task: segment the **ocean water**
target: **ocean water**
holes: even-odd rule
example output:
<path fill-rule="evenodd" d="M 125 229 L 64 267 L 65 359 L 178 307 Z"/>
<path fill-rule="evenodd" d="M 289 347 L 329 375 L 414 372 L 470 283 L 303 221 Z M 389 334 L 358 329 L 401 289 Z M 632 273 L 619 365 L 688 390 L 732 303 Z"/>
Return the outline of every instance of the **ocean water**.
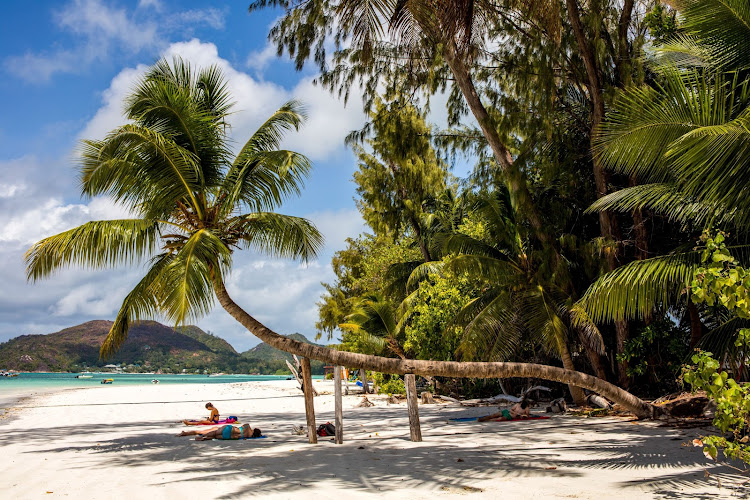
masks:
<path fill-rule="evenodd" d="M 202 375 L 130 374 L 108 373 L 92 373 L 93 377 L 86 379 L 78 379 L 74 377 L 80 373 L 21 373 L 16 377 L 0 377 L 0 396 L 10 393 L 17 394 L 25 391 L 48 390 L 101 386 L 101 380 L 109 378 L 114 380 L 113 385 L 150 385 L 153 379 L 158 379 L 160 384 L 184 384 L 188 383 L 215 384 L 254 381 L 285 380 L 288 376 L 266 375 L 224 375 L 212 376 Z"/>

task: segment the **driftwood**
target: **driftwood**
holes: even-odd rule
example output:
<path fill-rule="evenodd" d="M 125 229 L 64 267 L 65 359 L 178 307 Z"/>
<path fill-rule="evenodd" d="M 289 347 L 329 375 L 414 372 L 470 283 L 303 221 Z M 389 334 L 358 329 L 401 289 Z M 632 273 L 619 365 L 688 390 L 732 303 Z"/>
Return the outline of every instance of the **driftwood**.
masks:
<path fill-rule="evenodd" d="M 362 398 L 362 401 L 356 406 L 359 407 L 371 407 L 375 405 L 371 402 L 369 400 L 366 395 Z"/>
<path fill-rule="evenodd" d="M 606 409 L 612 409 L 612 404 L 607 400 L 601 396 L 594 394 L 589 394 L 586 399 L 587 403 L 595 407 Z"/>
<path fill-rule="evenodd" d="M 294 359 L 297 364 L 296 369 L 287 359 L 285 361 L 288 367 L 299 384 L 301 389 L 304 394 L 304 382 L 301 376 L 302 369 L 301 364 L 299 360 L 296 355 L 293 355 Z M 310 383 L 312 390 L 313 396 L 317 396 L 319 395 L 314 387 Z"/>
<path fill-rule="evenodd" d="M 664 408 L 669 416 L 676 417 L 702 417 L 709 404 L 709 400 L 705 393 L 685 393 L 677 396 L 676 398 L 668 400 L 658 406 Z"/>

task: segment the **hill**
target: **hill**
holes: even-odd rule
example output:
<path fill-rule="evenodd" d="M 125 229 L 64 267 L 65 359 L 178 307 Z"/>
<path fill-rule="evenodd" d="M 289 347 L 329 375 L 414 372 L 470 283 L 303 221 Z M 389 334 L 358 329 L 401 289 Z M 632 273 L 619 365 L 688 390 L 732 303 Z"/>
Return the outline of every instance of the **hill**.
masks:
<path fill-rule="evenodd" d="M 271 362 L 280 362 L 285 366 L 287 360 L 294 364 L 292 355 L 272 347 L 265 343 L 261 343 L 247 351 L 243 352 L 241 355 L 244 359 Z M 316 360 L 311 360 L 311 371 L 315 374 L 322 374 L 324 363 Z M 287 336 L 291 339 L 306 343 L 313 344 L 303 334 L 295 333 Z"/>
<path fill-rule="evenodd" d="M 153 321 L 142 322 L 131 327 L 127 339 L 115 356 L 107 360 L 99 360 L 99 348 L 113 322 L 102 320 L 96 320 L 45 335 L 24 335 L 0 344 L 0 368 L 24 371 L 77 371 L 104 367 L 107 363 L 121 366 L 127 371 L 140 371 L 191 372 L 198 371 L 271 374 L 286 370 L 283 353 L 264 344 L 257 346 L 247 353 L 255 350 L 257 355 L 238 354 L 234 348 L 221 338 L 205 332 L 196 326 L 188 326 L 174 329 Z M 314 373 L 322 373 L 322 365 L 314 368 Z M 296 339 L 308 342 L 301 334 Z"/>

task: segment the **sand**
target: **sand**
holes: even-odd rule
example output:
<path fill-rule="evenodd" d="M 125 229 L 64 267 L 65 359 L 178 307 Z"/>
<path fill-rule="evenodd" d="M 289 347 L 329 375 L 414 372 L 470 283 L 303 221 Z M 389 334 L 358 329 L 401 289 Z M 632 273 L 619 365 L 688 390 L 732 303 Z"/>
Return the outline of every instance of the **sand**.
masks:
<path fill-rule="evenodd" d="M 369 396 L 377 406 L 357 409 L 360 395 L 344 396 L 344 445 L 335 445 L 330 438 L 321 438 L 317 445 L 308 444 L 306 436 L 292 435 L 291 425 L 304 425 L 304 399 L 293 381 L 201 385 L 105 386 L 34 395 L 7 413 L 0 421 L 2 464 L 0 475 L 4 498 L 72 497 L 85 499 L 266 498 L 407 498 L 411 500 L 455 497 L 505 499 L 578 498 L 582 499 L 715 498 L 743 496 L 745 490 L 732 486 L 745 479 L 728 468 L 709 463 L 690 442 L 702 429 L 676 429 L 653 422 L 635 422 L 624 419 L 556 416 L 548 420 L 506 423 L 452 422 L 450 418 L 483 415 L 495 410 L 489 407 L 467 408 L 454 405 L 420 405 L 423 443 L 410 442 L 406 404 L 388 405 L 382 396 Z M 197 442 L 191 437 L 176 437 L 184 428 L 179 419 L 203 417 L 205 401 L 212 401 L 223 415 L 235 415 L 264 431 L 267 439 Z M 321 396 L 315 398 L 317 423 L 335 420 L 332 382 L 315 381 Z"/>

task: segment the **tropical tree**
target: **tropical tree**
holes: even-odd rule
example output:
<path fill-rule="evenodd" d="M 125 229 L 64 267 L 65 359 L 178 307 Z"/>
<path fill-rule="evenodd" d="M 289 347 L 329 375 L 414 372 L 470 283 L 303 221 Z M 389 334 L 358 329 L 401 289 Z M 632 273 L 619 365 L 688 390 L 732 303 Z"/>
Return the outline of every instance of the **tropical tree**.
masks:
<path fill-rule="evenodd" d="M 649 210 L 662 215 L 697 236 L 704 227 L 716 225 L 736 231 L 741 246 L 729 249 L 739 256 L 746 254 L 744 247 L 750 225 L 750 202 L 745 193 L 750 163 L 750 87 L 748 51 L 750 47 L 750 9 L 744 0 L 682 0 L 677 3 L 679 33 L 657 49 L 651 68 L 657 77 L 653 84 L 630 87 L 619 93 L 596 139 L 596 153 L 606 167 L 613 171 L 636 177 L 642 185 L 624 189 L 601 198 L 590 209 L 616 211 Z M 687 299 L 691 284 L 701 264 L 701 252 L 694 249 L 694 241 L 688 240 L 668 254 L 629 264 L 601 277 L 585 294 L 581 303 L 595 321 L 640 317 L 647 320 L 656 308 L 664 311 L 676 305 L 686 308 L 691 316 L 693 345 L 701 338 L 703 328 L 696 305 Z"/>
<path fill-rule="evenodd" d="M 537 254 L 519 229 L 507 191 L 499 190 L 492 193 L 481 193 L 475 200 L 467 218 L 474 223 L 475 231 L 459 231 L 444 236 L 445 265 L 454 275 L 467 277 L 476 284 L 481 293 L 467 304 L 457 316 L 456 322 L 465 325 L 459 349 L 465 359 L 505 360 L 515 353 L 522 339 L 544 347 L 549 352 L 559 356 L 565 369 L 575 370 L 569 346 L 571 333 L 576 331 L 594 352 L 603 353 L 603 343 L 600 333 L 594 324 L 586 321 L 564 286 L 570 281 L 566 276 L 550 276 L 549 269 L 544 266 L 547 260 Z M 423 265 L 412 274 L 412 282 L 435 270 L 438 265 Z M 584 401 L 583 392 L 576 387 L 570 386 L 571 393 L 578 404 Z M 578 318 L 576 325 L 572 325 L 572 318 Z"/>
<path fill-rule="evenodd" d="M 307 220 L 264 211 L 279 204 L 285 196 L 298 192 L 310 163 L 299 153 L 277 149 L 284 131 L 298 128 L 304 118 L 295 102 L 285 105 L 265 122 L 230 162 L 225 118 L 231 106 L 222 74 L 214 67 L 194 73 L 188 64 L 177 60 L 170 64 L 164 60 L 153 66 L 126 101 L 127 116 L 134 123 L 117 128 L 101 141 L 84 141 L 81 157 L 81 183 L 86 196 L 107 195 L 129 208 L 136 217 L 126 220 L 91 222 L 35 243 L 27 253 L 27 277 L 32 280 L 44 278 L 61 268 L 75 264 L 97 269 L 153 256 L 148 272 L 126 297 L 100 353 L 105 356 L 117 349 L 126 338 L 130 323 L 161 314 L 179 324 L 209 311 L 214 295 L 225 310 L 262 341 L 281 350 L 338 365 L 369 369 L 386 373 L 408 373 L 454 377 L 534 377 L 570 383 L 596 391 L 643 416 L 652 416 L 654 408 L 624 390 L 590 375 L 550 366 L 519 363 L 469 363 L 395 359 L 334 350 L 293 340 L 270 330 L 233 301 L 225 285 L 234 250 L 250 246 L 277 256 L 310 259 L 322 243 L 321 236 Z"/>

